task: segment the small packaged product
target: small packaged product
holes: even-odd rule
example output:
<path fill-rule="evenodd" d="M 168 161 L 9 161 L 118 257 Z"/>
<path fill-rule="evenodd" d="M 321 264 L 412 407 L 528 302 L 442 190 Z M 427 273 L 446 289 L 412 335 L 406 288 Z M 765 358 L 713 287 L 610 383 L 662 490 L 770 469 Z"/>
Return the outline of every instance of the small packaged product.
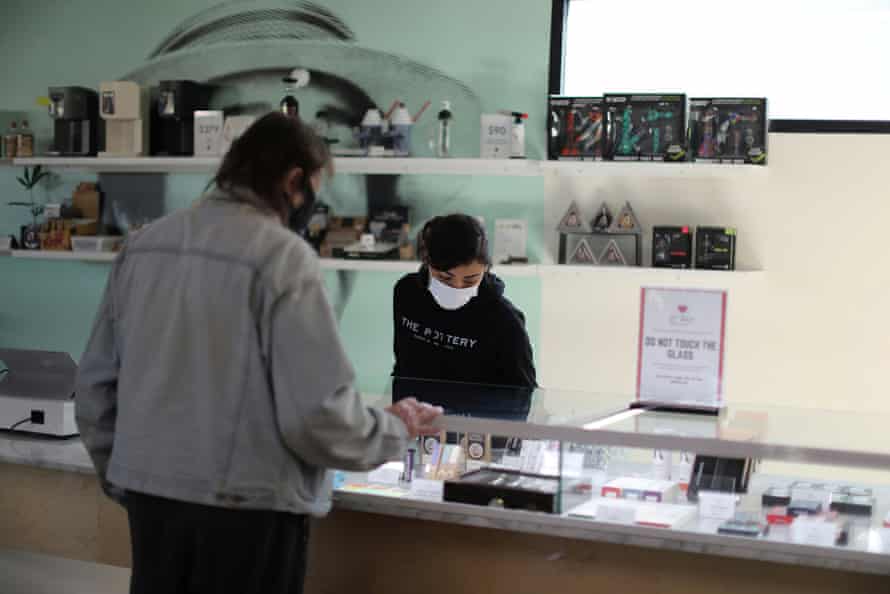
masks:
<path fill-rule="evenodd" d="M 689 145 L 692 159 L 699 162 L 750 164 L 766 165 L 768 130 L 767 103 L 766 98 L 695 98 L 690 100 L 689 129 Z"/>
<path fill-rule="evenodd" d="M 549 130 L 550 134 L 549 141 L 548 155 L 551 160 L 601 160 L 603 156 L 603 100 L 599 97 L 571 97 L 555 96 L 550 98 Z"/>
<path fill-rule="evenodd" d="M 608 94 L 604 96 L 606 131 L 606 159 L 626 161 L 683 161 L 687 160 L 686 135 L 686 96 L 682 94 Z"/>

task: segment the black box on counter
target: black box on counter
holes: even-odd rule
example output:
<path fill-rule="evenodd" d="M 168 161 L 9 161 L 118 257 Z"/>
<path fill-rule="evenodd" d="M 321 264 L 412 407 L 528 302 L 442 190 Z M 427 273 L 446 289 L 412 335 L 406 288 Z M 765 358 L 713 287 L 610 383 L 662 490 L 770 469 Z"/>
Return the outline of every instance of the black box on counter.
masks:
<path fill-rule="evenodd" d="M 605 158 L 618 161 L 683 161 L 687 159 L 686 94 L 608 94 L 604 96 L 605 112 L 605 133 L 606 145 Z"/>
<path fill-rule="evenodd" d="M 444 481 L 444 501 L 475 505 L 559 514 L 559 479 L 556 477 L 522 473 L 517 471 L 486 468 L 467 473 L 456 480 Z"/>

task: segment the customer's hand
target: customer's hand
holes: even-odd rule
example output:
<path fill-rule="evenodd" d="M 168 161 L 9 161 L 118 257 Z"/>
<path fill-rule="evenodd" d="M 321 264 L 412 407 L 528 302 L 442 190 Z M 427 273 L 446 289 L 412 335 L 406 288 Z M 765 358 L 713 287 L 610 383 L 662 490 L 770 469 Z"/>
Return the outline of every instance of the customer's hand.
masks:
<path fill-rule="evenodd" d="M 434 421 L 443 414 L 443 409 L 437 406 L 433 406 L 427 403 L 421 403 L 412 397 L 398 401 L 385 410 L 402 420 L 409 434 L 412 439 L 421 436 L 438 434 L 440 430 L 433 426 Z"/>

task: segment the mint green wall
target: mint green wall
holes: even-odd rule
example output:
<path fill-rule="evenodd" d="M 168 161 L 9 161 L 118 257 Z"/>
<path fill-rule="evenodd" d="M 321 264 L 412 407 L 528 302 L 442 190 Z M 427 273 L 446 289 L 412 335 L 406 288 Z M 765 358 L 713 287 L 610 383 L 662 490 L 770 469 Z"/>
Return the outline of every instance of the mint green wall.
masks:
<path fill-rule="evenodd" d="M 549 3 L 538 0 L 502 0 L 433 2 L 319 0 L 347 23 L 362 46 L 397 54 L 442 71 L 469 86 L 480 98 L 483 111 L 514 109 L 529 111 L 528 152 L 533 159 L 544 155 L 543 117 L 547 74 Z M 99 0 L 81 0 L 69 3 L 45 0 L 6 0 L 0 10 L 0 55 L 15 57 L 0 61 L 0 109 L 29 110 L 42 148 L 49 135 L 49 118 L 34 102 L 52 84 L 97 85 L 101 80 L 115 79 L 143 64 L 149 51 L 179 22 L 218 2 L 210 0 L 119 0 L 112 4 Z M 0 258 L 0 346 L 66 350 L 76 357 L 82 352 L 107 274 L 107 265 L 29 261 Z M 400 178 L 399 193 L 411 207 L 415 226 L 436 214 L 459 211 L 483 216 L 491 232 L 496 218 L 527 218 L 530 229 L 530 258 L 537 260 L 543 250 L 543 180 L 534 178 L 484 178 L 419 176 Z M 329 273 L 327 279 L 332 301 L 342 308 L 341 330 L 364 390 L 381 390 L 392 365 L 391 289 L 398 276 L 368 272 L 351 276 L 354 283 L 346 300 L 339 274 Z M 363 177 L 340 175 L 327 186 L 324 197 L 341 214 L 363 213 Z M 540 320 L 540 285 L 536 279 L 507 279 L 507 295 L 526 313 L 533 342 L 537 342 Z M 8 235 L 29 219 L 24 211 L 5 206 L 6 201 L 24 198 L 12 168 L 0 166 L 0 233 Z M 185 207 L 202 192 L 207 175 L 168 176 L 167 209 Z M 70 195 L 77 181 L 96 179 L 92 173 L 61 172 L 59 177 L 37 191 L 39 199 L 58 201 Z M 423 97 L 423 90 L 393 88 L 392 97 Z M 461 150 L 478 152 L 472 138 Z"/>

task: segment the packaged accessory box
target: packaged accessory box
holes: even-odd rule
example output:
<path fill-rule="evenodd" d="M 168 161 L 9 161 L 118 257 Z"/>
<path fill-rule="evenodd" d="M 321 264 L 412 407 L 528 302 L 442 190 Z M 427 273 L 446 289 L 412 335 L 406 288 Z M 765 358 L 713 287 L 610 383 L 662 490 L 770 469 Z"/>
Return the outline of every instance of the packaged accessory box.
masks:
<path fill-rule="evenodd" d="M 689 125 L 688 131 L 690 154 L 695 161 L 705 162 L 767 165 L 768 124 L 767 103 L 766 98 L 692 98 L 690 102 Z"/>
<path fill-rule="evenodd" d="M 685 161 L 687 157 L 686 134 L 686 94 L 608 94 L 604 96 L 605 120 L 605 159 L 626 161 Z"/>
<path fill-rule="evenodd" d="M 602 160 L 604 151 L 603 140 L 604 123 L 603 102 L 602 97 L 577 97 L 551 96 L 549 107 L 549 142 L 548 155 L 551 160 Z"/>

